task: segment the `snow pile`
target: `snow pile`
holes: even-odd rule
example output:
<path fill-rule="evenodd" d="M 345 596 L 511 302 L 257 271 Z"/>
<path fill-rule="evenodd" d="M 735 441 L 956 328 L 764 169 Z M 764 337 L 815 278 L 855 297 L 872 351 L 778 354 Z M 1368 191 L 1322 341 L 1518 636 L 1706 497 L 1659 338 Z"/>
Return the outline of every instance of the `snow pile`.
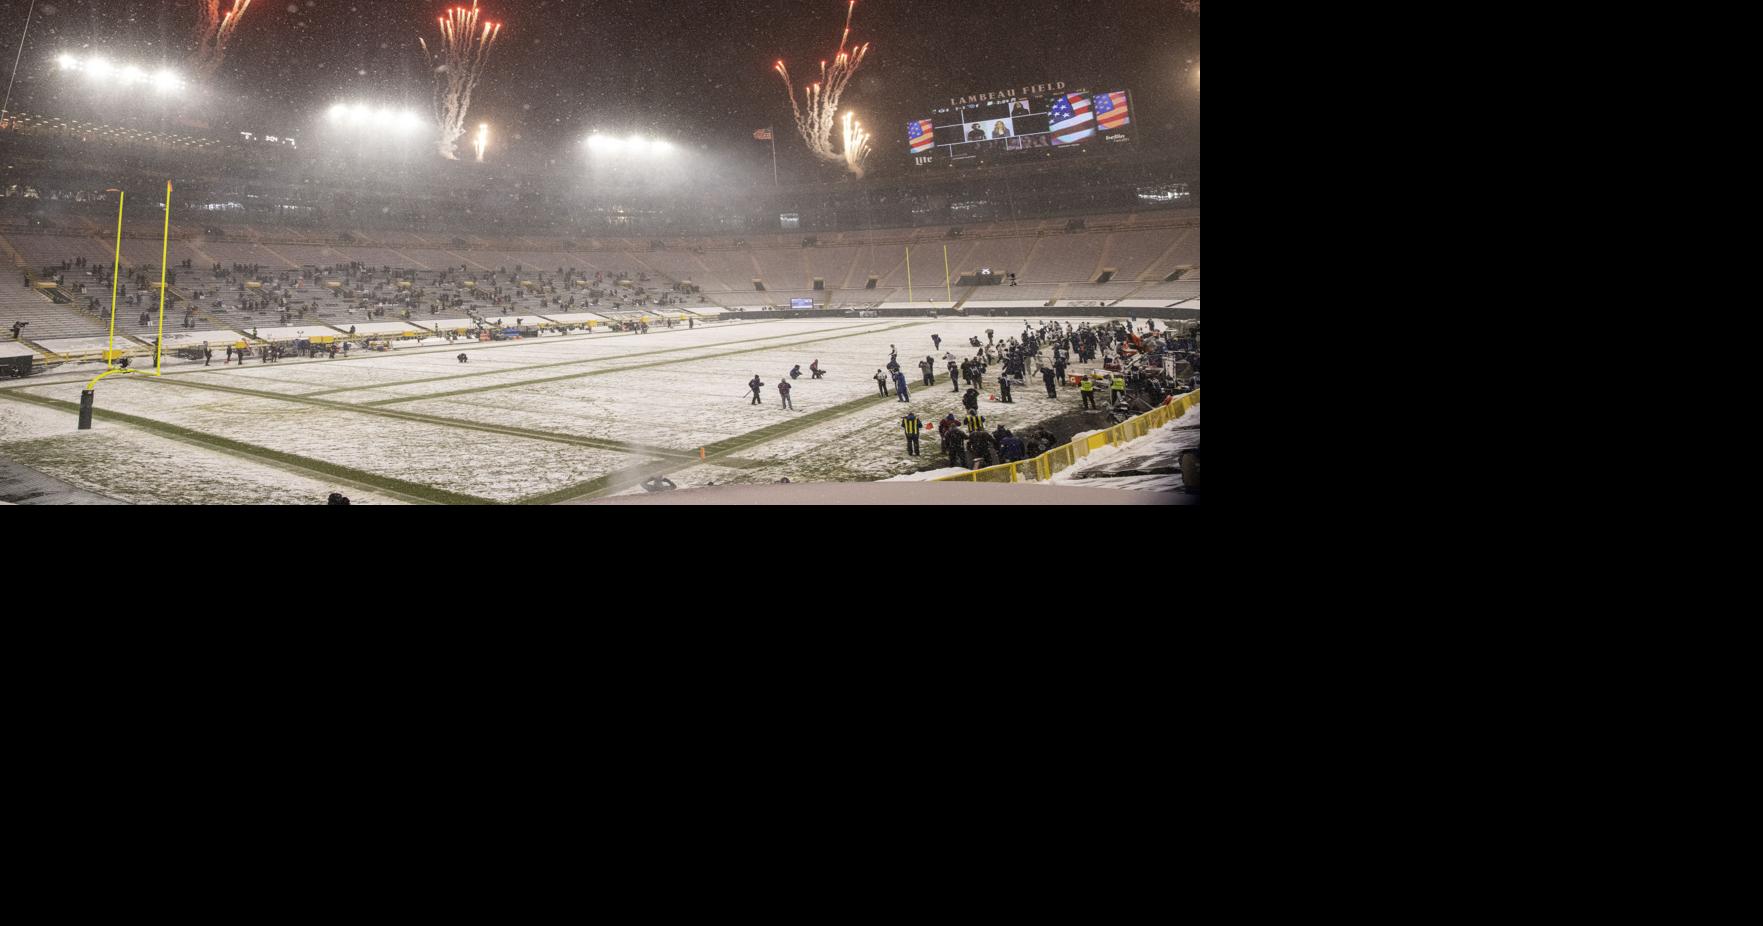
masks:
<path fill-rule="evenodd" d="M 1199 445 L 1199 407 L 1196 406 L 1142 438 L 1117 446 L 1107 446 L 1091 452 L 1078 464 L 1057 474 L 1046 484 L 1145 491 L 1180 491 L 1184 484 L 1179 472 L 1148 474 L 1143 471 L 1179 469 L 1181 452 Z M 1115 472 L 1137 474 L 1113 476 Z"/>
<path fill-rule="evenodd" d="M 879 481 L 884 482 L 909 482 L 932 481 L 951 476 L 971 474 L 972 470 L 961 467 L 952 467 L 902 475 Z"/>

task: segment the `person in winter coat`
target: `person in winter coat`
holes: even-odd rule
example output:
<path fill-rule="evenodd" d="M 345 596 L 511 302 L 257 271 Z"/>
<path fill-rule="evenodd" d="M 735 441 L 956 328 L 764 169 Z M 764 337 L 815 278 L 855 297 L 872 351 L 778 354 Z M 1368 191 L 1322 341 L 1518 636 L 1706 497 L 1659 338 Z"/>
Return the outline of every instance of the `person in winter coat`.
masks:
<path fill-rule="evenodd" d="M 940 349 L 941 340 L 940 335 L 933 334 L 932 337 L 933 341 L 934 349 Z"/>
<path fill-rule="evenodd" d="M 893 375 L 898 401 L 903 402 L 909 402 L 909 397 L 908 388 L 904 374 L 896 370 Z"/>
<path fill-rule="evenodd" d="M 800 365 L 798 364 L 792 366 L 791 370 L 789 372 L 789 376 L 791 380 L 798 379 L 802 374 Z"/>
<path fill-rule="evenodd" d="M 927 356 L 919 365 L 924 378 L 924 385 L 929 386 L 934 384 L 934 376 L 935 362 L 933 358 Z"/>
<path fill-rule="evenodd" d="M 978 411 L 979 397 L 976 389 L 969 388 L 963 396 L 962 401 L 965 408 L 970 412 Z"/>
<path fill-rule="evenodd" d="M 901 419 L 901 425 L 906 437 L 908 455 L 920 456 L 919 443 L 919 436 L 922 423 L 914 413 L 909 412 Z"/>
<path fill-rule="evenodd" d="M 811 379 L 820 379 L 825 375 L 825 371 L 821 370 L 818 365 L 818 360 L 816 359 L 810 364 Z"/>
<path fill-rule="evenodd" d="M 749 381 L 748 385 L 752 392 L 752 400 L 749 404 L 762 404 L 761 391 L 764 384 L 756 373 L 752 380 Z"/>
<path fill-rule="evenodd" d="M 960 381 L 958 364 L 953 360 L 949 360 L 947 363 L 948 374 L 952 385 L 952 392 L 960 393 Z"/>
<path fill-rule="evenodd" d="M 794 409 L 790 398 L 791 384 L 786 380 L 780 380 L 778 384 L 778 389 L 782 398 L 782 406 L 786 409 Z"/>
<path fill-rule="evenodd" d="M 888 387 L 889 377 L 883 370 L 878 368 L 878 369 L 872 378 L 877 382 L 880 396 L 886 397 L 888 393 Z"/>
<path fill-rule="evenodd" d="M 942 440 L 951 467 L 967 467 L 966 453 L 967 445 L 967 434 L 958 426 L 944 428 Z"/>
<path fill-rule="evenodd" d="M 1006 438 L 1000 443 L 1000 450 L 1005 462 L 1019 462 L 1029 458 L 1022 441 L 1013 434 L 1007 434 Z"/>
<path fill-rule="evenodd" d="M 1001 402 L 1014 404 L 1011 395 L 1011 387 L 1009 375 L 1007 373 L 999 376 L 1000 398 Z"/>
<path fill-rule="evenodd" d="M 1045 366 L 1041 366 L 1040 370 L 1044 383 L 1049 398 L 1057 398 L 1054 372 Z"/>
<path fill-rule="evenodd" d="M 968 444 L 970 459 L 970 468 L 976 469 L 996 465 L 1000 462 L 998 458 L 998 450 L 996 442 L 991 435 L 982 429 L 974 432 L 968 439 Z"/>

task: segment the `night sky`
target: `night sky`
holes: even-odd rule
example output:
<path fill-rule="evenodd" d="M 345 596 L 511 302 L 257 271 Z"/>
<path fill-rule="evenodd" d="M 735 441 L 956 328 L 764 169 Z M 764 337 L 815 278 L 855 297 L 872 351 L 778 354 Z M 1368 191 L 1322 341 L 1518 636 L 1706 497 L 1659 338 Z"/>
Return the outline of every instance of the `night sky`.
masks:
<path fill-rule="evenodd" d="M 494 0 L 479 3 L 486 17 L 505 24 L 471 108 L 470 122 L 490 121 L 503 144 L 524 149 L 566 148 L 593 130 L 653 132 L 683 144 L 769 162 L 770 147 L 751 138 L 754 128 L 776 126 L 779 158 L 786 166 L 807 161 L 773 62 L 783 57 L 800 85 L 836 47 L 846 8 L 842 0 Z M 1142 143 L 1185 154 L 1198 152 L 1199 19 L 1172 0 L 859 0 L 851 40 L 873 44 L 868 58 L 843 98 L 875 137 L 871 165 L 906 162 L 904 124 L 954 95 L 1060 80 L 1095 90 L 1131 90 Z M 437 13 L 451 4 L 424 0 L 254 0 L 209 91 L 247 110 L 261 109 L 287 125 L 266 130 L 295 132 L 311 124 L 333 101 L 358 99 L 405 103 L 428 115 L 431 85 L 415 38 L 436 36 Z M 50 66 L 56 54 L 104 51 L 112 60 L 180 64 L 190 46 L 198 8 L 193 0 L 40 0 L 23 53 L 12 109 L 51 111 L 64 91 Z M 28 0 L 0 0 L 0 52 L 14 53 Z"/>

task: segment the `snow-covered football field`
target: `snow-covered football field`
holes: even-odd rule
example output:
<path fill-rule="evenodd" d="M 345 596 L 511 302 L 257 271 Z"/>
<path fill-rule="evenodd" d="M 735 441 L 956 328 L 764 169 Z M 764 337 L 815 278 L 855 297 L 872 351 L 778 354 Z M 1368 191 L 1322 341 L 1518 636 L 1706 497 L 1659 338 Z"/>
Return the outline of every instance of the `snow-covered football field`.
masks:
<path fill-rule="evenodd" d="M 897 423 L 903 404 L 879 398 L 873 376 L 896 344 L 916 412 L 927 424 L 960 407 L 941 354 L 972 355 L 966 339 L 992 328 L 1000 340 L 1023 329 L 1020 318 L 742 320 L 632 334 L 580 334 L 488 344 L 444 343 L 333 360 L 285 360 L 276 364 L 168 366 L 164 377 L 112 376 L 98 386 L 94 429 L 75 430 L 80 392 L 99 364 L 0 384 L 0 455 L 91 492 L 135 503 L 320 503 L 330 491 L 343 491 L 357 504 L 424 502 L 547 503 L 640 491 L 640 481 L 662 472 L 680 486 L 777 481 L 868 481 L 941 465 L 933 434 L 924 439 L 924 457 L 909 457 Z M 1018 429 L 1078 406 L 1075 389 L 1049 400 L 1037 377 L 1014 391 L 1014 405 L 981 400 L 988 422 Z M 794 411 L 781 409 L 776 384 L 795 363 L 805 371 L 793 384 Z M 916 363 L 929 354 L 937 360 L 937 383 L 924 388 Z M 765 382 L 763 406 L 751 406 L 746 383 L 756 372 Z M 812 381 L 806 370 L 816 358 L 829 375 Z M 996 392 L 995 365 L 981 394 Z M 933 350 L 932 333 L 943 336 L 943 350 Z"/>

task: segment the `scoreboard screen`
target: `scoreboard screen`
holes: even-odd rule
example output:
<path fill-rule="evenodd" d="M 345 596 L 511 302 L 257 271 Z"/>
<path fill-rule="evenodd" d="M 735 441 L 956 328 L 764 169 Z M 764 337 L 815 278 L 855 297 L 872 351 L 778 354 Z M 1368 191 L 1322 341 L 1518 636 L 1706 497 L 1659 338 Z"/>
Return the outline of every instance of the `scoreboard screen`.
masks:
<path fill-rule="evenodd" d="M 1051 149 L 1079 150 L 1102 143 L 1131 142 L 1132 111 L 1128 91 L 1113 90 L 1093 93 L 1085 91 L 1026 96 L 934 109 L 928 118 L 911 121 L 906 128 L 909 152 L 918 166 L 1032 153 L 1049 154 Z"/>

